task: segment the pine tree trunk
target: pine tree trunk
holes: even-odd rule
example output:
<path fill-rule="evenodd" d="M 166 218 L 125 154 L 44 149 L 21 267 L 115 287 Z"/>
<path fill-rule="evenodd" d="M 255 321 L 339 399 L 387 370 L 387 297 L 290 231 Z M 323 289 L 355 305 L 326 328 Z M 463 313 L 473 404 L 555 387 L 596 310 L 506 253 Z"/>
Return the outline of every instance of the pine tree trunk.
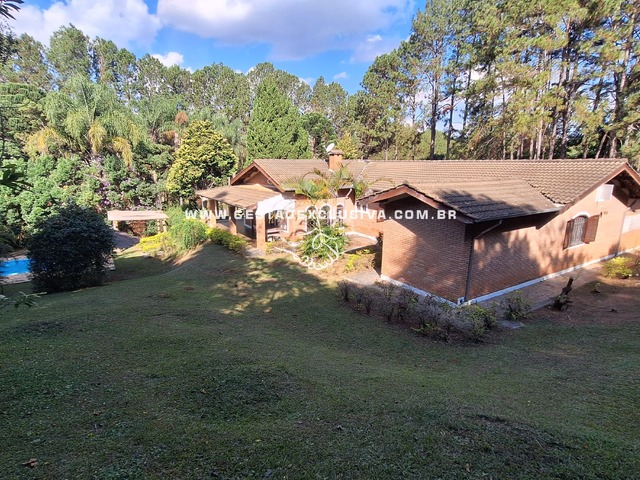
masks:
<path fill-rule="evenodd" d="M 615 86 L 614 111 L 614 117 L 612 123 L 615 125 L 621 121 L 623 116 L 623 97 L 627 87 L 628 75 L 627 69 L 634 44 L 634 38 L 635 26 L 637 25 L 640 7 L 636 5 L 630 17 L 632 19 L 629 28 L 629 32 L 625 40 L 625 47 L 622 53 L 622 59 L 620 63 L 621 70 L 619 75 L 613 77 L 619 79 L 616 83 L 614 79 Z M 618 140 L 614 129 L 611 132 L 611 141 L 609 155 L 610 159 L 618 156 Z"/>
<path fill-rule="evenodd" d="M 438 83 L 434 82 L 433 95 L 431 105 L 430 133 L 430 144 L 429 157 L 431 160 L 435 159 L 435 150 L 437 127 L 437 123 L 438 101 L 439 100 L 438 91 L 439 86 Z"/>

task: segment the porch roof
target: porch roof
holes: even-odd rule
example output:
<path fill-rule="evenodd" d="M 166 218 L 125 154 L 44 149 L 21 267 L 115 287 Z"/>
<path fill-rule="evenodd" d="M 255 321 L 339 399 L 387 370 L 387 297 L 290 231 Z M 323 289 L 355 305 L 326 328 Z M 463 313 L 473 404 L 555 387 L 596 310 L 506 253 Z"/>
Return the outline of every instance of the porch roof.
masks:
<path fill-rule="evenodd" d="M 196 191 L 196 195 L 206 198 L 222 202 L 229 205 L 239 207 L 245 209 L 253 209 L 259 202 L 280 196 L 280 192 L 260 185 L 230 185 L 228 186 L 217 187 L 209 189 Z"/>

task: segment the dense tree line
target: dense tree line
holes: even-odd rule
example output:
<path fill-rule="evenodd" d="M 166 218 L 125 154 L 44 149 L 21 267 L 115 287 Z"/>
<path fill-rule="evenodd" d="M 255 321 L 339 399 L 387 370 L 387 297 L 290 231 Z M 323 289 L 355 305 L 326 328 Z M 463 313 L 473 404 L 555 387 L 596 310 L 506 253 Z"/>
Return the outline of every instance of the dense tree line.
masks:
<path fill-rule="evenodd" d="M 609 157 L 626 156 L 636 163 L 639 153 L 640 100 L 638 56 L 640 52 L 640 3 L 636 1 L 610 0 L 428 0 L 425 9 L 414 18 L 411 37 L 395 50 L 376 59 L 363 80 L 364 91 L 355 96 L 359 111 L 360 137 L 368 150 L 374 152 L 382 147 L 391 157 L 414 156 L 422 132 L 429 132 L 429 158 L 436 158 L 436 126 L 443 125 L 446 136 L 445 156 L 472 158 L 520 158 Z"/>
<path fill-rule="evenodd" d="M 160 207 L 189 197 L 195 188 L 218 184 L 257 157 L 296 158 L 323 157 L 328 143 L 336 143 L 349 158 L 410 159 L 441 158 L 537 158 L 626 156 L 635 161 L 639 156 L 640 101 L 638 60 L 640 3 L 616 0 L 429 0 L 414 18 L 411 36 L 390 53 L 379 56 L 364 75 L 362 89 L 351 96 L 338 84 L 319 77 L 313 86 L 269 63 L 260 63 L 245 74 L 215 63 L 193 72 L 174 66 L 167 67 L 149 54 L 141 58 L 105 39 L 91 39 L 71 24 L 54 32 L 48 48 L 26 34 L 15 36 L 5 24 L 0 30 L 0 121 L 3 171 L 23 173 L 31 186 L 17 194 L 0 186 L 0 224 L 18 236 L 52 211 L 52 207 L 71 199 L 80 205 L 102 209 Z M 8 7 L 18 2 L 0 2 Z"/>

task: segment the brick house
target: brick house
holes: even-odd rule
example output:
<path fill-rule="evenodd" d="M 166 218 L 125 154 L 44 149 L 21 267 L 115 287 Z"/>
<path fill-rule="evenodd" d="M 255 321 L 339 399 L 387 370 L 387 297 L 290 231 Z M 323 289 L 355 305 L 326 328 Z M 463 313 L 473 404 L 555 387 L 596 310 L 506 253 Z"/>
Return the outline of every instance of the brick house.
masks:
<path fill-rule="evenodd" d="M 456 303 L 480 300 L 542 280 L 550 276 L 605 259 L 640 246 L 640 175 L 623 160 L 485 161 L 453 161 L 409 162 L 405 165 L 377 165 L 375 169 L 383 169 L 396 180 L 398 186 L 369 194 L 361 202 L 377 204 L 385 209 L 382 273 L 383 278 Z M 438 212 L 453 212 L 455 216 L 438 219 Z M 406 212 L 424 212 L 419 220 L 417 213 L 411 216 Z M 410 180 L 399 181 L 406 174 Z"/>
<path fill-rule="evenodd" d="M 328 162 L 321 160 L 258 160 L 235 176 L 230 185 L 197 192 L 213 211 L 225 201 L 231 214 L 239 207 L 252 214 L 249 220 L 243 217 L 242 226 L 261 246 L 271 233 L 288 238 L 298 238 L 306 232 L 304 211 L 309 208 L 325 208 L 330 218 L 342 217 L 350 230 L 374 236 L 383 235 L 381 278 L 423 293 L 434 295 L 454 303 L 482 300 L 615 255 L 640 246 L 640 175 L 623 160 L 413 161 L 343 161 L 341 152 L 333 151 Z M 336 197 L 316 206 L 295 194 L 289 180 L 320 171 L 337 170 L 343 163 L 353 175 L 367 179 L 373 187 L 360 199 L 348 186 Z M 293 213 L 286 216 L 272 214 L 279 211 Z M 230 221 L 232 231 L 240 228 Z"/>
<path fill-rule="evenodd" d="M 258 159 L 234 176 L 226 186 L 196 191 L 204 206 L 212 212 L 210 224 L 215 224 L 216 218 L 225 217 L 229 219 L 229 226 L 232 233 L 239 233 L 256 240 L 257 249 L 263 249 L 270 238 L 279 237 L 291 240 L 298 240 L 308 231 L 307 212 L 313 209 L 330 221 L 342 221 L 347 227 L 347 233 L 370 236 L 374 242 L 381 229 L 373 215 L 366 213 L 368 207 L 358 206 L 353 189 L 348 185 L 336 192 L 336 196 L 313 203 L 307 197 L 295 194 L 296 184 L 302 178 L 310 179 L 317 178 L 316 172 L 323 174 L 332 171 L 337 171 L 344 165 L 355 178 L 361 175 L 367 162 L 359 160 L 343 162 L 342 151 L 335 150 L 330 153 L 328 162 L 321 159 Z"/>

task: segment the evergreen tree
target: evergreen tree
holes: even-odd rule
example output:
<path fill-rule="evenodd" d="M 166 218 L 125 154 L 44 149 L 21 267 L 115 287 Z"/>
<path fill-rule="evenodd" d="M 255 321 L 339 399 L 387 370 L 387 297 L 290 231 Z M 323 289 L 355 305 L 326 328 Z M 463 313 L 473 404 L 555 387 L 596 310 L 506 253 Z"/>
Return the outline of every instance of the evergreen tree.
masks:
<path fill-rule="evenodd" d="M 221 184 L 235 173 L 237 166 L 237 159 L 231 147 L 223 135 L 215 131 L 210 121 L 195 121 L 188 126 L 179 149 L 176 153 L 176 159 L 169 171 L 167 182 L 167 190 L 183 198 L 192 196 L 195 189 L 207 188 L 217 184 Z"/>
<path fill-rule="evenodd" d="M 251 160 L 258 158 L 311 158 L 308 146 L 308 136 L 302 124 L 301 116 L 288 99 L 278 89 L 274 81 L 270 79 L 266 79 L 259 88 L 248 130 L 247 143 L 248 155 Z"/>
<path fill-rule="evenodd" d="M 86 78 L 90 77 L 92 64 L 90 42 L 89 37 L 73 25 L 67 27 L 63 27 L 56 31 L 51 37 L 48 58 L 51 65 L 57 73 L 59 83 L 62 84 L 67 80 L 74 76 L 82 76 Z"/>

